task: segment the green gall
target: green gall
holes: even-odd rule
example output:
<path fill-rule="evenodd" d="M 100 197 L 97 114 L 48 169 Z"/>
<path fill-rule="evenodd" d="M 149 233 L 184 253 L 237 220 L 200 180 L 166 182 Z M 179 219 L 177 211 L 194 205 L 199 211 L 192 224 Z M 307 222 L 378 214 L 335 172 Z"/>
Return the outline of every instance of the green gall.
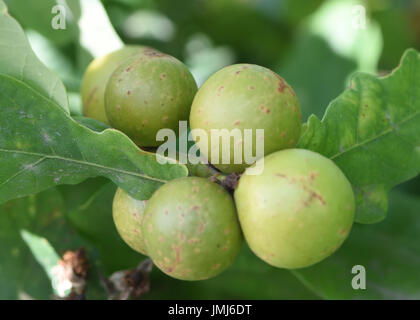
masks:
<path fill-rule="evenodd" d="M 108 54 L 102 57 L 97 58 L 92 61 L 86 70 L 82 80 L 81 91 L 81 95 L 83 106 L 83 115 L 87 117 L 95 119 L 105 123 L 109 124 L 105 111 L 104 100 L 104 96 L 106 85 L 110 76 L 123 61 L 131 56 L 138 54 L 148 47 L 136 46 L 126 46 L 126 47 Z"/>
<path fill-rule="evenodd" d="M 204 280 L 218 275 L 232 264 L 239 251 L 242 241 L 242 236 L 233 200 L 229 193 L 220 186 L 204 178 L 192 177 L 186 177 L 173 180 L 156 191 L 147 203 L 142 229 L 148 253 L 157 267 L 165 273 L 175 278 L 185 280 Z"/>
<path fill-rule="evenodd" d="M 355 201 L 351 185 L 339 168 L 329 159 L 317 153 L 301 149 L 291 149 L 276 152 L 260 160 L 264 162 L 264 172 L 260 175 L 249 175 L 245 174 L 241 177 L 234 195 L 240 222 L 246 241 L 254 253 L 264 261 L 276 267 L 291 269 L 307 267 L 321 261 L 336 251 L 347 237 L 352 227 L 355 211 Z"/>
<path fill-rule="evenodd" d="M 174 57 L 149 49 L 134 57 L 129 58 L 115 70 L 108 82 L 105 93 L 105 107 L 107 118 L 112 126 L 128 135 L 140 147 L 157 147 L 164 141 L 157 141 L 156 136 L 160 129 L 170 129 L 178 132 L 179 121 L 184 121 L 188 119 L 192 101 L 197 89 L 195 81 L 187 67 Z"/>
<path fill-rule="evenodd" d="M 131 197 L 120 188 L 118 188 L 114 197 L 112 210 L 114 223 L 118 232 L 123 240 L 133 249 L 138 252 L 147 255 L 142 233 L 141 226 L 146 204 L 146 201 L 137 200 Z"/>
<path fill-rule="evenodd" d="M 237 64 L 225 68 L 217 72 L 208 79 L 199 90 L 193 101 L 190 117 L 190 124 L 194 138 L 201 152 L 216 167 L 224 173 L 240 172 L 253 163 L 246 163 L 244 154 L 257 155 L 256 143 L 264 143 L 264 152 L 259 157 L 284 149 L 294 147 L 300 135 L 301 123 L 301 112 L 298 100 L 291 87 L 279 75 L 268 69 L 260 66 L 247 64 Z M 231 140 L 224 144 L 220 142 L 217 146 L 218 137 L 212 138 L 211 130 L 226 130 L 221 136 L 228 139 L 233 129 L 240 133 L 240 138 Z M 242 152 L 242 161 L 235 163 L 234 158 L 235 148 L 240 148 Z M 248 141 L 250 147 L 245 148 L 246 129 L 252 129 L 252 141 Z M 201 140 L 195 129 L 200 129 L 205 131 L 207 139 Z M 226 154 L 229 151 L 230 160 L 224 162 L 221 154 Z M 257 129 L 264 129 L 264 136 L 257 135 Z"/>

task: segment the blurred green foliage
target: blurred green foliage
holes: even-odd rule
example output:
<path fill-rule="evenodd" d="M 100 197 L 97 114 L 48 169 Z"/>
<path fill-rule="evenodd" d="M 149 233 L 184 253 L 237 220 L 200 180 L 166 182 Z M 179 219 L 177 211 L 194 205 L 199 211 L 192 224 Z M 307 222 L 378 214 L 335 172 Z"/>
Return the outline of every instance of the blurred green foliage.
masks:
<path fill-rule="evenodd" d="M 294 88 L 302 105 L 303 121 L 313 112 L 321 118 L 327 106 L 346 87 L 348 77 L 352 72 L 360 70 L 384 74 L 397 65 L 404 50 L 410 46 L 420 50 L 420 1 L 414 0 L 310 0 L 105 0 L 101 2 L 111 23 L 103 29 L 115 27 L 116 35 L 108 33 L 110 42 L 95 43 L 95 36 L 85 37 L 92 31 L 100 34 L 101 30 L 89 30 L 89 19 L 100 19 L 91 14 L 82 24 L 83 11 L 90 5 L 100 5 L 99 0 L 67 0 L 66 30 L 54 30 L 51 26 L 51 7 L 64 1 L 48 0 L 6 0 L 10 13 L 23 27 L 36 54 L 45 65 L 57 73 L 68 90 L 71 114 L 81 115 L 79 88 L 85 68 L 98 52 L 112 50 L 119 36 L 123 43 L 149 45 L 185 61 L 200 84 L 216 70 L 233 63 L 255 63 L 275 70 Z M 293 274 L 270 267 L 256 258 L 245 246 L 233 267 L 215 279 L 196 283 L 181 282 L 167 277 L 157 270 L 152 271 L 152 290 L 145 298 L 240 298 L 275 299 L 364 298 L 338 286 L 350 276 L 346 275 L 344 280 L 337 270 L 359 259 L 375 268 L 392 268 L 398 275 L 385 280 L 377 275 L 377 287 L 368 298 L 394 298 L 415 296 L 419 289 L 403 275 L 412 272 L 415 265 L 403 267 L 388 257 L 404 260 L 412 251 L 397 251 L 396 244 L 416 251 L 413 234 L 418 228 L 418 209 L 420 182 L 418 178 L 405 184 L 392 199 L 390 215 L 393 219 L 378 227 L 378 233 L 374 233 L 366 226 L 356 226 L 353 239 L 336 255 L 319 266 Z M 22 239 L 22 230 L 43 235 L 60 255 L 65 250 L 83 246 L 88 248 L 90 258 L 94 260 L 93 266 L 108 275 L 118 270 L 135 267 L 143 257 L 127 247 L 119 237 L 112 223 L 111 206 L 115 185 L 101 178 L 87 181 L 77 186 L 64 186 L 22 199 L 15 200 L 0 206 L 0 236 L 1 242 L 0 261 L 11 261 L 0 265 L 0 298 L 48 298 L 51 293 L 46 270 L 36 261 L 30 245 Z M 342 29 L 327 24 L 330 20 L 342 13 L 355 14 L 350 10 L 357 4 L 363 4 L 367 11 L 366 32 L 349 27 Z M 92 298 L 104 297 L 96 280 L 89 293 Z M 96 128 L 97 124 L 78 118 L 81 122 Z M 398 296 L 398 283 L 403 283 L 402 295 Z M 392 242 L 401 234 L 406 234 L 397 244 Z M 380 249 L 380 257 L 372 258 L 376 251 Z M 387 256 L 390 247 L 394 255 Z M 418 257 L 410 256 L 413 261 L 418 261 Z M 411 228 L 402 226 L 411 222 Z M 380 242 L 388 236 L 388 242 Z"/>

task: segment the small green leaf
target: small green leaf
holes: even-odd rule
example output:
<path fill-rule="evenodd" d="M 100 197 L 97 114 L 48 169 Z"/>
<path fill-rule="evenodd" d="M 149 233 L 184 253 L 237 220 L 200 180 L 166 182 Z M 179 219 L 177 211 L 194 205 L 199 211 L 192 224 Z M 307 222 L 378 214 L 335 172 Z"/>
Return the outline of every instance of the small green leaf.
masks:
<path fill-rule="evenodd" d="M 34 257 L 43 268 L 46 272 L 49 278 L 52 279 L 53 275 L 52 269 L 56 266 L 60 259 L 60 257 L 48 241 L 44 238 L 30 232 L 24 229 L 22 229 L 20 233 L 22 238 L 30 249 Z"/>
<path fill-rule="evenodd" d="M 177 164 L 158 164 L 157 155 L 140 150 L 129 138 L 119 131 L 112 129 L 96 132 L 78 123 L 50 100 L 42 96 L 22 82 L 4 75 L 0 75 L 0 202 L 38 192 L 59 184 L 76 184 L 90 177 L 101 176 L 109 178 L 131 195 L 140 199 L 147 199 L 161 185 L 169 180 L 187 175 L 188 171 L 185 166 Z"/>
<path fill-rule="evenodd" d="M 420 299 L 420 244 L 418 237 L 420 233 L 420 197 L 411 196 L 393 190 L 390 195 L 390 216 L 383 222 L 373 225 L 365 225 L 359 224 L 355 225 L 348 239 L 340 249 L 331 257 L 312 267 L 293 271 L 296 276 L 322 297 L 328 299 Z M 365 267 L 366 283 L 366 289 L 353 290 L 352 281 L 358 273 L 352 273 L 352 269 L 356 264 Z"/>
<path fill-rule="evenodd" d="M 41 93 L 45 97 L 50 99 L 55 102 L 67 112 L 69 112 L 68 101 L 65 87 L 59 78 L 52 72 L 43 65 L 34 53 L 21 27 L 14 18 L 8 14 L 6 5 L 0 0 L 0 74 L 6 74 L 22 81 Z"/>
<path fill-rule="evenodd" d="M 358 73 L 352 77 L 352 86 L 330 104 L 321 122 L 316 116 L 311 116 L 304 128 L 298 147 L 312 150 L 320 153 L 332 159 L 343 171 L 352 184 L 355 192 L 357 204 L 356 222 L 365 223 L 375 223 L 385 218 L 387 209 L 387 193 L 393 187 L 416 176 L 420 171 L 420 54 L 412 49 L 406 51 L 399 67 L 386 77 L 380 78 L 368 74 Z"/>
<path fill-rule="evenodd" d="M 41 299 L 49 299 L 53 293 L 53 285 L 51 269 L 65 251 L 78 249 L 87 246 L 66 223 L 64 215 L 64 203 L 57 190 L 53 188 L 44 192 L 24 198 L 16 199 L 0 205 L 0 280 L 1 286 L 0 299 L 24 299 L 28 298 Z M 98 289 L 91 288 L 92 294 Z"/>
<path fill-rule="evenodd" d="M 32 233 L 24 229 L 22 229 L 20 233 L 22 238 L 29 248 L 33 256 L 36 260 L 41 266 L 51 282 L 55 295 L 63 297 L 71 293 L 70 287 L 65 291 L 59 289 L 59 286 L 57 286 L 60 282 L 54 273 L 54 269 L 56 268 L 60 261 L 60 257 L 51 244 L 45 238 L 38 235 Z"/>

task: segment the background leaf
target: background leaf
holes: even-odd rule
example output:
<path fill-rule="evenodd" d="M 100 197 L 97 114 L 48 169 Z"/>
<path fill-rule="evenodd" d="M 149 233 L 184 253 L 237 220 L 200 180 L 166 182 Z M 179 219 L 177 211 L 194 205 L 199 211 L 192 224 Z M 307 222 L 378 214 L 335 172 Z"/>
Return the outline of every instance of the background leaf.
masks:
<path fill-rule="evenodd" d="M 131 249 L 120 237 L 113 222 L 112 213 L 112 204 L 114 195 L 116 190 L 116 186 L 108 180 L 103 178 L 94 178 L 86 181 L 76 186 L 64 185 L 59 187 L 60 192 L 64 197 L 67 209 L 66 214 L 69 222 L 78 232 L 82 237 L 88 241 L 98 249 L 99 257 L 98 267 L 108 275 L 116 271 L 135 267 L 145 257 Z"/>
<path fill-rule="evenodd" d="M 384 221 L 374 225 L 355 225 L 348 239 L 340 249 L 331 257 L 312 267 L 294 271 L 299 278 L 323 298 L 334 299 L 420 299 L 420 244 L 419 240 L 420 226 L 420 197 L 407 195 L 397 191 L 392 191 L 390 197 L 390 216 Z M 363 265 L 366 270 L 366 290 L 353 290 L 351 284 L 352 278 L 356 275 L 351 272 L 353 265 Z"/>
<path fill-rule="evenodd" d="M 353 61 L 338 55 L 334 52 L 322 38 L 305 32 L 301 32 L 297 37 L 288 55 L 277 69 L 279 74 L 291 85 L 299 99 L 302 113 L 302 119 L 305 120 L 312 114 L 319 116 L 323 115 L 328 104 L 331 100 L 343 91 L 349 73 L 356 69 L 356 65 Z M 311 52 L 310 56 L 307 52 Z M 322 76 L 322 81 L 319 80 Z"/>
<path fill-rule="evenodd" d="M 90 177 L 101 176 L 107 177 L 123 188 L 127 192 L 140 199 L 147 199 L 157 187 L 171 179 L 188 175 L 187 167 L 177 164 L 159 164 L 155 154 L 142 151 L 136 147 L 132 141 L 122 133 L 113 129 L 108 129 L 99 133 L 79 124 L 49 100 L 40 95 L 25 84 L 8 76 L 0 75 L 0 202 L 38 192 L 59 184 L 76 184 Z"/>
<path fill-rule="evenodd" d="M 79 33 L 77 23 L 80 16 L 80 7 L 79 0 L 62 1 L 50 0 L 29 1 L 23 0 L 5 0 L 11 14 L 20 22 L 23 28 L 35 30 L 39 33 L 48 38 L 56 45 L 62 47 L 70 44 L 78 39 Z M 65 7 L 65 29 L 59 29 L 57 30 L 52 28 L 52 20 L 57 14 L 52 14 L 52 8 L 59 4 Z"/>
<path fill-rule="evenodd" d="M 39 92 L 44 96 L 54 101 L 66 111 L 69 112 L 68 101 L 65 88 L 60 79 L 52 72 L 45 67 L 34 54 L 26 37 L 22 29 L 15 19 L 12 18 L 7 12 L 7 8 L 2 0 L 0 0 L 0 73 L 9 75 L 24 82 Z"/>
<path fill-rule="evenodd" d="M 330 104 L 321 122 L 314 116 L 310 117 L 298 144 L 299 148 L 306 148 L 320 153 L 332 159 L 343 171 L 352 184 L 355 192 L 357 206 L 356 221 L 363 223 L 372 223 L 380 221 L 385 217 L 387 209 L 387 192 L 394 186 L 416 176 L 420 171 L 420 54 L 414 50 L 408 50 L 405 54 L 399 67 L 389 76 L 381 78 L 366 74 L 358 73 L 352 79 L 352 86 Z"/>
<path fill-rule="evenodd" d="M 203 281 L 191 282 L 177 280 L 170 278 L 154 267 L 151 277 L 151 291 L 145 297 L 145 299 L 319 299 L 319 297 L 297 280 L 289 271 L 276 268 L 269 266 L 254 255 L 248 248 L 245 243 L 242 250 L 232 266 L 220 275 L 215 278 Z"/>

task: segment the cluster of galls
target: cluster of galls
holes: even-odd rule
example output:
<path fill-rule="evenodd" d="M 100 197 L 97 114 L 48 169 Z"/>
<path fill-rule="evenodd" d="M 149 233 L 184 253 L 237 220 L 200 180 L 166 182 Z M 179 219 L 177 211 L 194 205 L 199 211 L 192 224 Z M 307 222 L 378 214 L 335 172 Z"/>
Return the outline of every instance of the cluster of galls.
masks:
<path fill-rule="evenodd" d="M 215 129 L 264 130 L 264 156 L 250 168 L 264 161 L 263 173 L 256 175 L 250 175 L 248 165 L 234 163 L 234 145 L 230 143 L 231 162 L 214 165 L 224 174 L 235 173 L 242 174 L 233 196 L 220 185 L 203 177 L 187 177 L 173 180 L 159 188 L 147 202 L 134 199 L 118 188 L 113 205 L 114 222 L 122 238 L 133 249 L 151 257 L 157 267 L 169 275 L 183 280 L 200 280 L 214 277 L 232 264 L 240 249 L 243 237 L 256 255 L 271 265 L 281 268 L 293 269 L 310 266 L 328 257 L 341 245 L 348 235 L 354 220 L 355 202 L 351 185 L 338 167 L 329 159 L 312 151 L 294 148 L 300 135 L 301 117 L 299 102 L 292 88 L 279 76 L 270 70 L 256 65 L 240 64 L 226 67 L 210 77 L 198 91 L 194 79 L 186 66 L 173 57 L 145 47 L 127 47 L 92 62 L 85 75 L 82 90 L 85 115 L 104 121 L 125 133 L 138 145 L 144 147 L 157 147 L 156 134 L 161 128 L 177 129 L 179 121 L 189 119 L 191 129 L 201 129 L 208 133 L 209 141 L 195 140 L 202 154 L 211 160 L 214 150 L 201 147 L 212 145 L 210 130 Z"/>

